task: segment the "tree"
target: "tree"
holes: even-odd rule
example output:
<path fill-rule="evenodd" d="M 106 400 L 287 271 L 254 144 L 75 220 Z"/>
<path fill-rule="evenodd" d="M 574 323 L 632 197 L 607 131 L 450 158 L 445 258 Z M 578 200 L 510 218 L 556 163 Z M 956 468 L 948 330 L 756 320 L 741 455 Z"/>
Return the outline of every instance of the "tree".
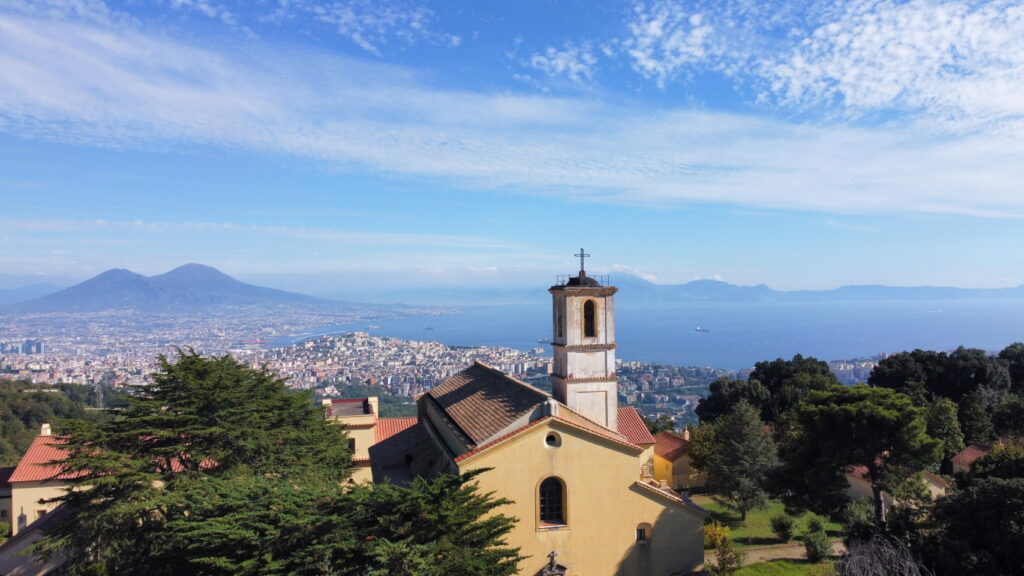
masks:
<path fill-rule="evenodd" d="M 746 520 L 746 515 L 749 510 L 763 506 L 768 498 L 765 488 L 768 475 L 778 464 L 776 448 L 770 434 L 766 431 L 756 409 L 746 402 L 740 402 L 732 411 L 715 424 L 714 443 L 714 456 L 708 468 L 708 485 L 716 494 L 716 498 L 728 507 L 740 513 L 742 520 Z"/>
<path fill-rule="evenodd" d="M 327 422 L 307 394 L 287 391 L 284 381 L 268 371 L 250 369 L 229 357 L 205 358 L 192 351 L 179 351 L 173 363 L 161 355 L 159 371 L 119 418 L 104 422 L 68 421 L 64 427 L 67 456 L 62 471 L 73 478 L 74 489 L 60 500 L 76 513 L 68 514 L 40 546 L 43 551 L 62 550 L 71 573 L 224 574 L 275 573 L 316 523 L 317 502 L 341 496 L 341 482 L 348 477 L 350 457 L 343 430 Z"/>
<path fill-rule="evenodd" d="M 1015 445 L 998 446 L 988 454 L 974 462 L 969 471 L 959 476 L 957 482 L 958 489 L 965 489 L 971 486 L 975 481 L 987 478 L 1001 478 L 1005 479 L 1024 478 L 1024 447 Z"/>
<path fill-rule="evenodd" d="M 995 407 L 992 417 L 992 422 L 995 434 L 1001 438 L 1024 438 L 1024 401 L 1021 397 L 1014 394 L 1008 394 L 999 405 Z"/>
<path fill-rule="evenodd" d="M 1003 349 L 998 355 L 998 357 L 1006 367 L 1010 377 L 1012 389 L 1017 395 L 1024 395 L 1024 343 L 1018 342 L 1010 345 Z"/>
<path fill-rule="evenodd" d="M 760 411 L 769 404 L 771 395 L 766 388 L 756 381 L 733 379 L 726 377 L 721 377 L 712 382 L 709 387 L 709 395 L 699 403 L 695 411 L 702 423 L 713 423 L 719 418 L 729 413 L 739 402 L 745 401 L 755 407 Z"/>
<path fill-rule="evenodd" d="M 947 460 L 964 449 L 964 437 L 959 424 L 957 405 L 949 399 L 939 398 L 930 405 L 927 415 L 927 431 L 928 435 L 942 442 L 942 457 L 943 461 Z"/>
<path fill-rule="evenodd" d="M 801 402 L 812 390 L 820 390 L 839 383 L 826 362 L 797 354 L 790 360 L 779 359 L 769 362 L 765 361 L 756 363 L 748 379 L 758 382 L 769 392 L 771 399 L 767 406 L 763 407 L 761 417 L 766 421 L 771 422 Z"/>
<path fill-rule="evenodd" d="M 867 540 L 851 542 L 847 547 L 847 552 L 836 564 L 836 575 L 841 576 L 932 576 L 932 572 L 921 565 L 907 546 L 899 540 L 881 534 L 877 534 Z"/>
<path fill-rule="evenodd" d="M 460 476 L 442 475 L 430 480 L 416 477 L 407 488 L 390 484 L 356 485 L 346 496 L 323 507 L 321 513 L 325 519 L 317 528 L 318 536 L 297 561 L 301 565 L 329 564 L 339 576 L 379 575 L 384 576 L 509 576 L 518 573 L 519 551 L 504 545 L 504 538 L 514 526 L 514 519 L 492 512 L 509 501 L 478 492 L 475 477 L 486 470 L 477 470 Z"/>
<path fill-rule="evenodd" d="M 965 489 L 939 500 L 934 510 L 933 519 L 938 527 L 927 541 L 923 551 L 928 563 L 938 576 L 969 574 L 980 576 L 1003 576 L 1021 574 L 1024 566 L 1024 507 L 1024 478 L 1007 479 L 990 477 L 977 480 Z"/>
<path fill-rule="evenodd" d="M 865 385 L 856 385 L 851 387 L 835 386 L 823 391 L 812 392 L 797 411 L 795 429 L 786 449 L 786 478 L 794 483 L 793 490 L 811 492 L 841 489 L 842 485 L 836 482 L 842 470 L 853 465 L 866 468 L 873 495 L 875 524 L 883 528 L 885 521 L 885 510 L 882 500 L 882 491 L 892 492 L 898 484 L 927 466 L 938 462 L 941 452 L 941 442 L 927 435 L 924 410 L 914 406 L 909 397 L 886 388 L 875 388 Z M 835 493 L 831 498 L 822 498 L 818 501 L 838 503 Z"/>
<path fill-rule="evenodd" d="M 982 391 L 976 390 L 967 394 L 960 400 L 958 412 L 959 418 L 966 442 L 983 443 L 991 443 L 995 438 L 995 432 L 991 418 L 986 408 L 986 397 Z"/>

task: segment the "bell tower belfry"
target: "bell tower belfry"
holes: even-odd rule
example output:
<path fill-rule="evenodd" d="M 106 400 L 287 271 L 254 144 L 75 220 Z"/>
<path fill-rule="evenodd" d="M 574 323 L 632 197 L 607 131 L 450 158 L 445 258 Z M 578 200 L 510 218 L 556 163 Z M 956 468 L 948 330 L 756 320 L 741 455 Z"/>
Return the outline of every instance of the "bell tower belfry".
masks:
<path fill-rule="evenodd" d="M 554 398 L 590 419 L 617 432 L 617 383 L 615 354 L 614 295 L 618 289 L 594 277 L 587 276 L 583 266 L 584 258 L 590 256 L 580 249 L 580 273 L 548 289 L 553 297 L 553 332 L 552 343 L 554 360 L 551 378 Z"/>

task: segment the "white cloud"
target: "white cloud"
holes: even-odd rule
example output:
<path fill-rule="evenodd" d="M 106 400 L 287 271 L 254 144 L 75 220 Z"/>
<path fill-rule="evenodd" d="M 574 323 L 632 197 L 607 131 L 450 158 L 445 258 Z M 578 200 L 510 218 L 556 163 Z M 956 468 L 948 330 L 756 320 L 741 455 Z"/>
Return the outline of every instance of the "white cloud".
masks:
<path fill-rule="evenodd" d="M 420 39 L 454 48 L 462 43 L 461 36 L 434 31 L 431 26 L 434 19 L 434 12 L 419 3 L 399 0 L 339 0 L 331 2 L 319 2 L 297 1 L 290 4 L 287 9 L 312 15 L 315 19 L 334 26 L 339 34 L 348 38 L 362 49 L 376 55 L 380 55 L 382 47 L 393 40 L 407 46 L 416 44 Z"/>
<path fill-rule="evenodd" d="M 592 79 L 597 63 L 597 59 L 594 55 L 589 43 L 576 44 L 570 41 L 566 41 L 561 49 L 549 47 L 542 53 L 534 53 L 525 64 L 530 67 L 540 71 L 552 77 L 560 76 L 565 77 L 576 83 L 585 83 Z"/>
<path fill-rule="evenodd" d="M 235 16 L 222 5 L 210 3 L 206 0 L 169 0 L 170 5 L 174 8 L 179 9 L 186 9 L 196 11 L 210 18 L 217 19 L 230 26 L 237 24 L 237 20 Z"/>
<path fill-rule="evenodd" d="M 648 5 L 641 3 L 634 6 L 628 25 L 630 37 L 623 41 L 624 50 L 632 59 L 632 68 L 646 78 L 654 80 L 661 89 L 671 80 L 682 74 L 690 73 L 716 54 L 719 49 L 712 44 L 713 27 L 707 23 L 705 15 L 698 12 L 689 11 L 680 4 L 665 0 L 660 0 Z"/>
<path fill-rule="evenodd" d="M 815 28 L 789 52 L 765 56 L 762 69 L 772 91 L 783 103 L 800 105 L 838 103 L 853 115 L 888 109 L 920 110 L 928 117 L 970 126 L 1024 116 L 1024 28 L 1024 4 L 1001 0 L 985 3 L 933 0 L 890 1 L 886 0 L 859 0 L 846 5 Z"/>
<path fill-rule="evenodd" d="M 811 126 L 733 114 L 609 104 L 594 100 L 445 90 L 429 87 L 406 69 L 293 51 L 280 45 L 249 44 L 241 51 L 203 49 L 122 24 L 101 25 L 0 14 L 0 129 L 21 136 L 113 146 L 169 147 L 202 144 L 313 159 L 338 169 L 359 169 L 401 177 L 438 178 L 455 187 L 629 204 L 670 205 L 711 202 L 763 209 L 789 209 L 844 213 L 883 212 L 927 212 L 1019 217 L 1023 215 L 1024 147 L 1021 121 L 955 137 L 914 126 L 889 127 Z"/>

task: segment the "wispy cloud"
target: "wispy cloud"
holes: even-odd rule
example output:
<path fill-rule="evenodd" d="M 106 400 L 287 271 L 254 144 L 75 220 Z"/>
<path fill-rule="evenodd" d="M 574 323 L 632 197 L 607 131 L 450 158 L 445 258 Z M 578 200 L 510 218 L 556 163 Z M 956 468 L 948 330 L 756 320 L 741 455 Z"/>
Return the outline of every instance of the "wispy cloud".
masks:
<path fill-rule="evenodd" d="M 309 14 L 321 22 L 334 26 L 338 32 L 369 53 L 380 55 L 382 47 L 391 42 L 397 42 L 404 46 L 410 46 L 424 40 L 456 47 L 461 44 L 461 38 L 457 35 L 436 31 L 433 26 L 435 18 L 433 11 L 418 2 L 405 0 L 344 0 L 329 2 L 309 2 L 300 0 L 288 3 L 287 7 L 294 13 Z"/>
<path fill-rule="evenodd" d="M 22 136 L 112 146 L 166 146 L 204 144 L 313 159 L 338 169 L 366 170 L 401 177 L 431 177 L 468 189 L 566 197 L 585 201 L 657 205 L 717 203 L 762 209 L 784 209 L 847 213 L 908 211 L 1018 217 L 1024 214 L 1019 182 L 1024 180 L 1024 146 L 1021 120 L 1006 120 L 996 128 L 951 137 L 930 127 L 896 126 L 803 125 L 744 115 L 614 104 L 588 99 L 434 89 L 407 69 L 325 56 L 258 42 L 237 50 L 200 48 L 129 24 L 43 18 L 10 13 L 0 16 L 0 129 Z M 693 29 L 692 14 L 672 20 L 685 30 Z M 656 72 L 667 79 L 686 67 Z"/>
<path fill-rule="evenodd" d="M 681 74 L 691 73 L 705 60 L 713 56 L 718 49 L 711 42 L 714 30 L 702 13 L 691 10 L 678 3 L 665 0 L 660 0 L 649 5 L 642 3 L 635 5 L 628 27 L 630 35 L 623 43 L 623 47 L 632 60 L 632 67 L 644 77 L 655 81 L 659 87 L 664 88 L 667 82 Z"/>
<path fill-rule="evenodd" d="M 552 77 L 564 77 L 576 83 L 584 83 L 592 79 L 597 63 L 597 59 L 589 43 L 578 44 L 567 40 L 561 48 L 549 47 L 543 52 L 533 54 L 525 64 Z"/>

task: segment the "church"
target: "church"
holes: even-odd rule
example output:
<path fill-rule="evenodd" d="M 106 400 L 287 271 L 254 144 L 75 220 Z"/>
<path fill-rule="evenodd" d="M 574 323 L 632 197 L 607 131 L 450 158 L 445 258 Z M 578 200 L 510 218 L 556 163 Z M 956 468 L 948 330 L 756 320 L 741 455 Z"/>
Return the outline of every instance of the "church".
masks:
<path fill-rule="evenodd" d="M 479 361 L 418 398 L 418 418 L 379 424 L 390 432 L 377 434 L 367 452 L 372 480 L 403 483 L 418 475 L 457 474 L 480 468 L 492 469 L 478 477 L 481 492 L 493 492 L 514 502 L 499 511 L 519 519 L 507 542 L 529 557 L 520 563 L 521 575 L 622 576 L 670 576 L 699 570 L 703 563 L 703 523 L 707 512 L 672 490 L 668 482 L 652 476 L 655 442 L 635 408 L 617 406 L 614 299 L 617 288 L 583 271 L 581 250 L 581 271 L 551 287 L 553 348 L 552 393 L 543 392 Z"/>

